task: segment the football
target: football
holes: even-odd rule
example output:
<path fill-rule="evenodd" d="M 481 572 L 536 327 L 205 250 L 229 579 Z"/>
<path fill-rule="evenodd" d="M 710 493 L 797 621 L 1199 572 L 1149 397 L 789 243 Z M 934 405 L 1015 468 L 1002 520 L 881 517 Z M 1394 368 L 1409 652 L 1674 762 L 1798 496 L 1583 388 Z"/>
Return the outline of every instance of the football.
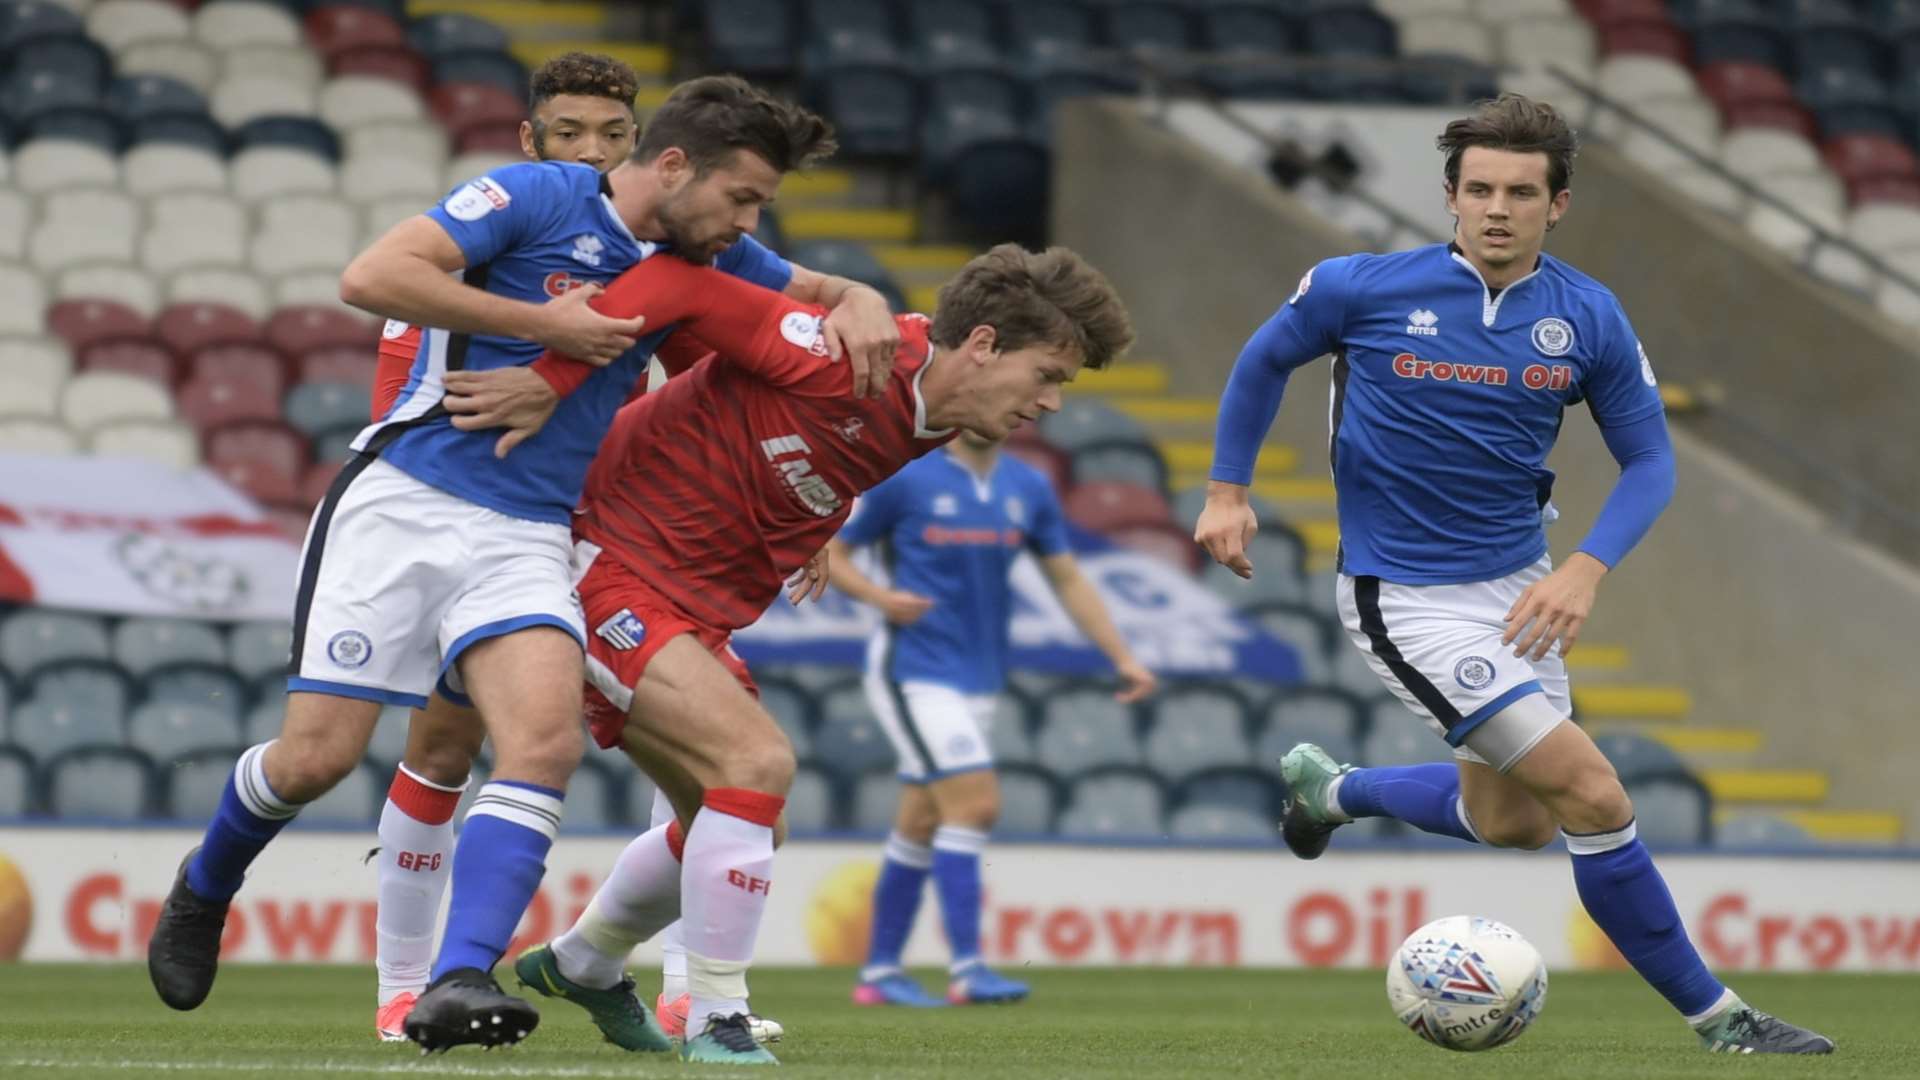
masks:
<path fill-rule="evenodd" d="M 1546 1000 L 1548 974 L 1537 948 L 1510 927 L 1484 917 L 1459 915 L 1438 919 L 1416 930 L 1401 944 L 1387 972 L 1387 994 L 1395 1017 L 1417 1035 L 1443 1048 L 1460 1051 L 1486 1050 L 1514 1040 L 1538 1017 Z"/>

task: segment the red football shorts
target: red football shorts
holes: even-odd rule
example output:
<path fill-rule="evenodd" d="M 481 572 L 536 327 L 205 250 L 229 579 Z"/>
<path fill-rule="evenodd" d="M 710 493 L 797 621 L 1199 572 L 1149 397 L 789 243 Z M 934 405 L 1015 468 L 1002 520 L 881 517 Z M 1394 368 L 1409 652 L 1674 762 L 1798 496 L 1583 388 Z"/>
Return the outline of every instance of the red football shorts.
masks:
<path fill-rule="evenodd" d="M 596 556 L 579 582 L 578 591 L 589 630 L 585 709 L 591 732 L 600 748 L 619 746 L 633 692 L 654 655 L 672 638 L 690 633 L 757 699 L 759 690 L 745 664 L 730 646 L 731 632 L 698 624 L 619 561 L 603 553 Z"/>

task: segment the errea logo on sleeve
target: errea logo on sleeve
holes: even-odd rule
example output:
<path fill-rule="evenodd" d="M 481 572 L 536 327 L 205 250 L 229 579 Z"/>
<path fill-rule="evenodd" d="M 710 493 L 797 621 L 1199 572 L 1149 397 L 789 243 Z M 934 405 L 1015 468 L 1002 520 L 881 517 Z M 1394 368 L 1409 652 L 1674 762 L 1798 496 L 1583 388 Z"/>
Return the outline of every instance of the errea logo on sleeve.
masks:
<path fill-rule="evenodd" d="M 466 184 L 447 199 L 444 205 L 449 216 L 462 221 L 475 221 L 496 210 L 506 209 L 512 199 L 509 193 L 492 178 L 483 176 Z"/>

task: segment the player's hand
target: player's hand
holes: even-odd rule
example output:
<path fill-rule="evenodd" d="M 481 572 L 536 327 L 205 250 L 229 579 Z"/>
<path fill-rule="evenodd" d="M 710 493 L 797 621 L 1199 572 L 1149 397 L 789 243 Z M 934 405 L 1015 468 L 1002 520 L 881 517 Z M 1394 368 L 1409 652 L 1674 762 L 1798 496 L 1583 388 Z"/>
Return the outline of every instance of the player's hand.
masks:
<path fill-rule="evenodd" d="M 542 307 L 540 333 L 532 340 L 563 355 L 598 366 L 608 365 L 632 347 L 646 322 L 645 317 L 613 318 L 602 314 L 589 306 L 590 301 L 604 291 L 599 284 L 589 284 L 570 290 Z"/>
<path fill-rule="evenodd" d="M 495 456 L 501 459 L 522 442 L 538 433 L 557 408 L 559 396 L 543 377 L 526 366 L 511 366 L 485 371 L 450 371 L 443 377 L 447 393 L 442 403 L 453 416 L 452 423 L 458 429 L 468 431 L 502 428 L 508 429 L 495 444 Z"/>
<path fill-rule="evenodd" d="M 890 589 L 880 598 L 876 605 L 888 623 L 898 626 L 908 626 L 916 622 L 932 608 L 935 603 L 930 598 L 904 590 Z"/>
<path fill-rule="evenodd" d="M 823 336 L 831 358 L 836 361 L 846 358 L 852 369 L 853 394 L 856 398 L 880 396 L 885 390 L 901 340 L 899 329 L 884 297 L 871 287 L 859 286 L 848 291 L 823 322 Z"/>
<path fill-rule="evenodd" d="M 1247 546 L 1258 530 L 1257 518 L 1248 500 L 1246 486 L 1210 481 L 1208 485 L 1207 500 L 1196 525 L 1194 539 L 1215 561 L 1226 566 L 1243 579 L 1251 579 L 1254 569 L 1246 553 Z"/>
<path fill-rule="evenodd" d="M 1560 642 L 1560 655 L 1564 657 L 1570 652 L 1593 606 L 1599 580 L 1608 570 L 1605 563 L 1577 551 L 1560 567 L 1547 576 L 1527 587 L 1505 616 L 1507 628 L 1502 638 L 1503 644 L 1513 644 L 1515 656 L 1526 656 L 1535 661 L 1544 659 L 1556 639 Z"/>
<path fill-rule="evenodd" d="M 788 578 L 786 584 L 791 605 L 797 606 L 808 599 L 817 600 L 825 594 L 829 581 L 829 549 L 822 547 L 807 563 Z"/>
<path fill-rule="evenodd" d="M 1116 664 L 1116 671 L 1123 684 L 1115 695 L 1116 702 L 1130 704 L 1147 698 L 1157 690 L 1158 677 L 1130 657 L 1125 662 Z"/>

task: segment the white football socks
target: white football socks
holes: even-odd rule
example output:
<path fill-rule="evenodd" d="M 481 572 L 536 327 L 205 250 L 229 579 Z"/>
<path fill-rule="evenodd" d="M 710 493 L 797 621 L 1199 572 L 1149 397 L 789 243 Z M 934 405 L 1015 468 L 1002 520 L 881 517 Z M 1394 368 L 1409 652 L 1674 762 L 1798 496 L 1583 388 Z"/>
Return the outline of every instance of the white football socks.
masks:
<path fill-rule="evenodd" d="M 378 824 L 378 898 L 376 920 L 376 967 L 378 975 L 378 1003 L 383 1006 L 404 992 L 421 993 L 429 979 L 441 906 L 450 876 L 455 833 L 451 818 L 466 784 L 448 787 L 432 783 L 402 765 L 398 767 Z"/>
<path fill-rule="evenodd" d="M 778 796 L 741 789 L 710 789 L 687 837 L 682 885 L 683 934 L 686 950 L 690 1002 L 686 1038 L 695 1039 L 707 1028 L 709 1017 L 748 1013 L 746 976 L 769 895 L 774 851 L 772 830 L 785 801 Z"/>
<path fill-rule="evenodd" d="M 651 829 L 624 848 L 605 882 L 570 930 L 555 939 L 552 946 L 561 975 L 580 985 L 598 989 L 610 988 L 622 980 L 628 956 L 640 942 L 648 940 L 679 918 L 681 902 L 681 864 L 668 833 L 679 834 L 676 824 Z"/>

